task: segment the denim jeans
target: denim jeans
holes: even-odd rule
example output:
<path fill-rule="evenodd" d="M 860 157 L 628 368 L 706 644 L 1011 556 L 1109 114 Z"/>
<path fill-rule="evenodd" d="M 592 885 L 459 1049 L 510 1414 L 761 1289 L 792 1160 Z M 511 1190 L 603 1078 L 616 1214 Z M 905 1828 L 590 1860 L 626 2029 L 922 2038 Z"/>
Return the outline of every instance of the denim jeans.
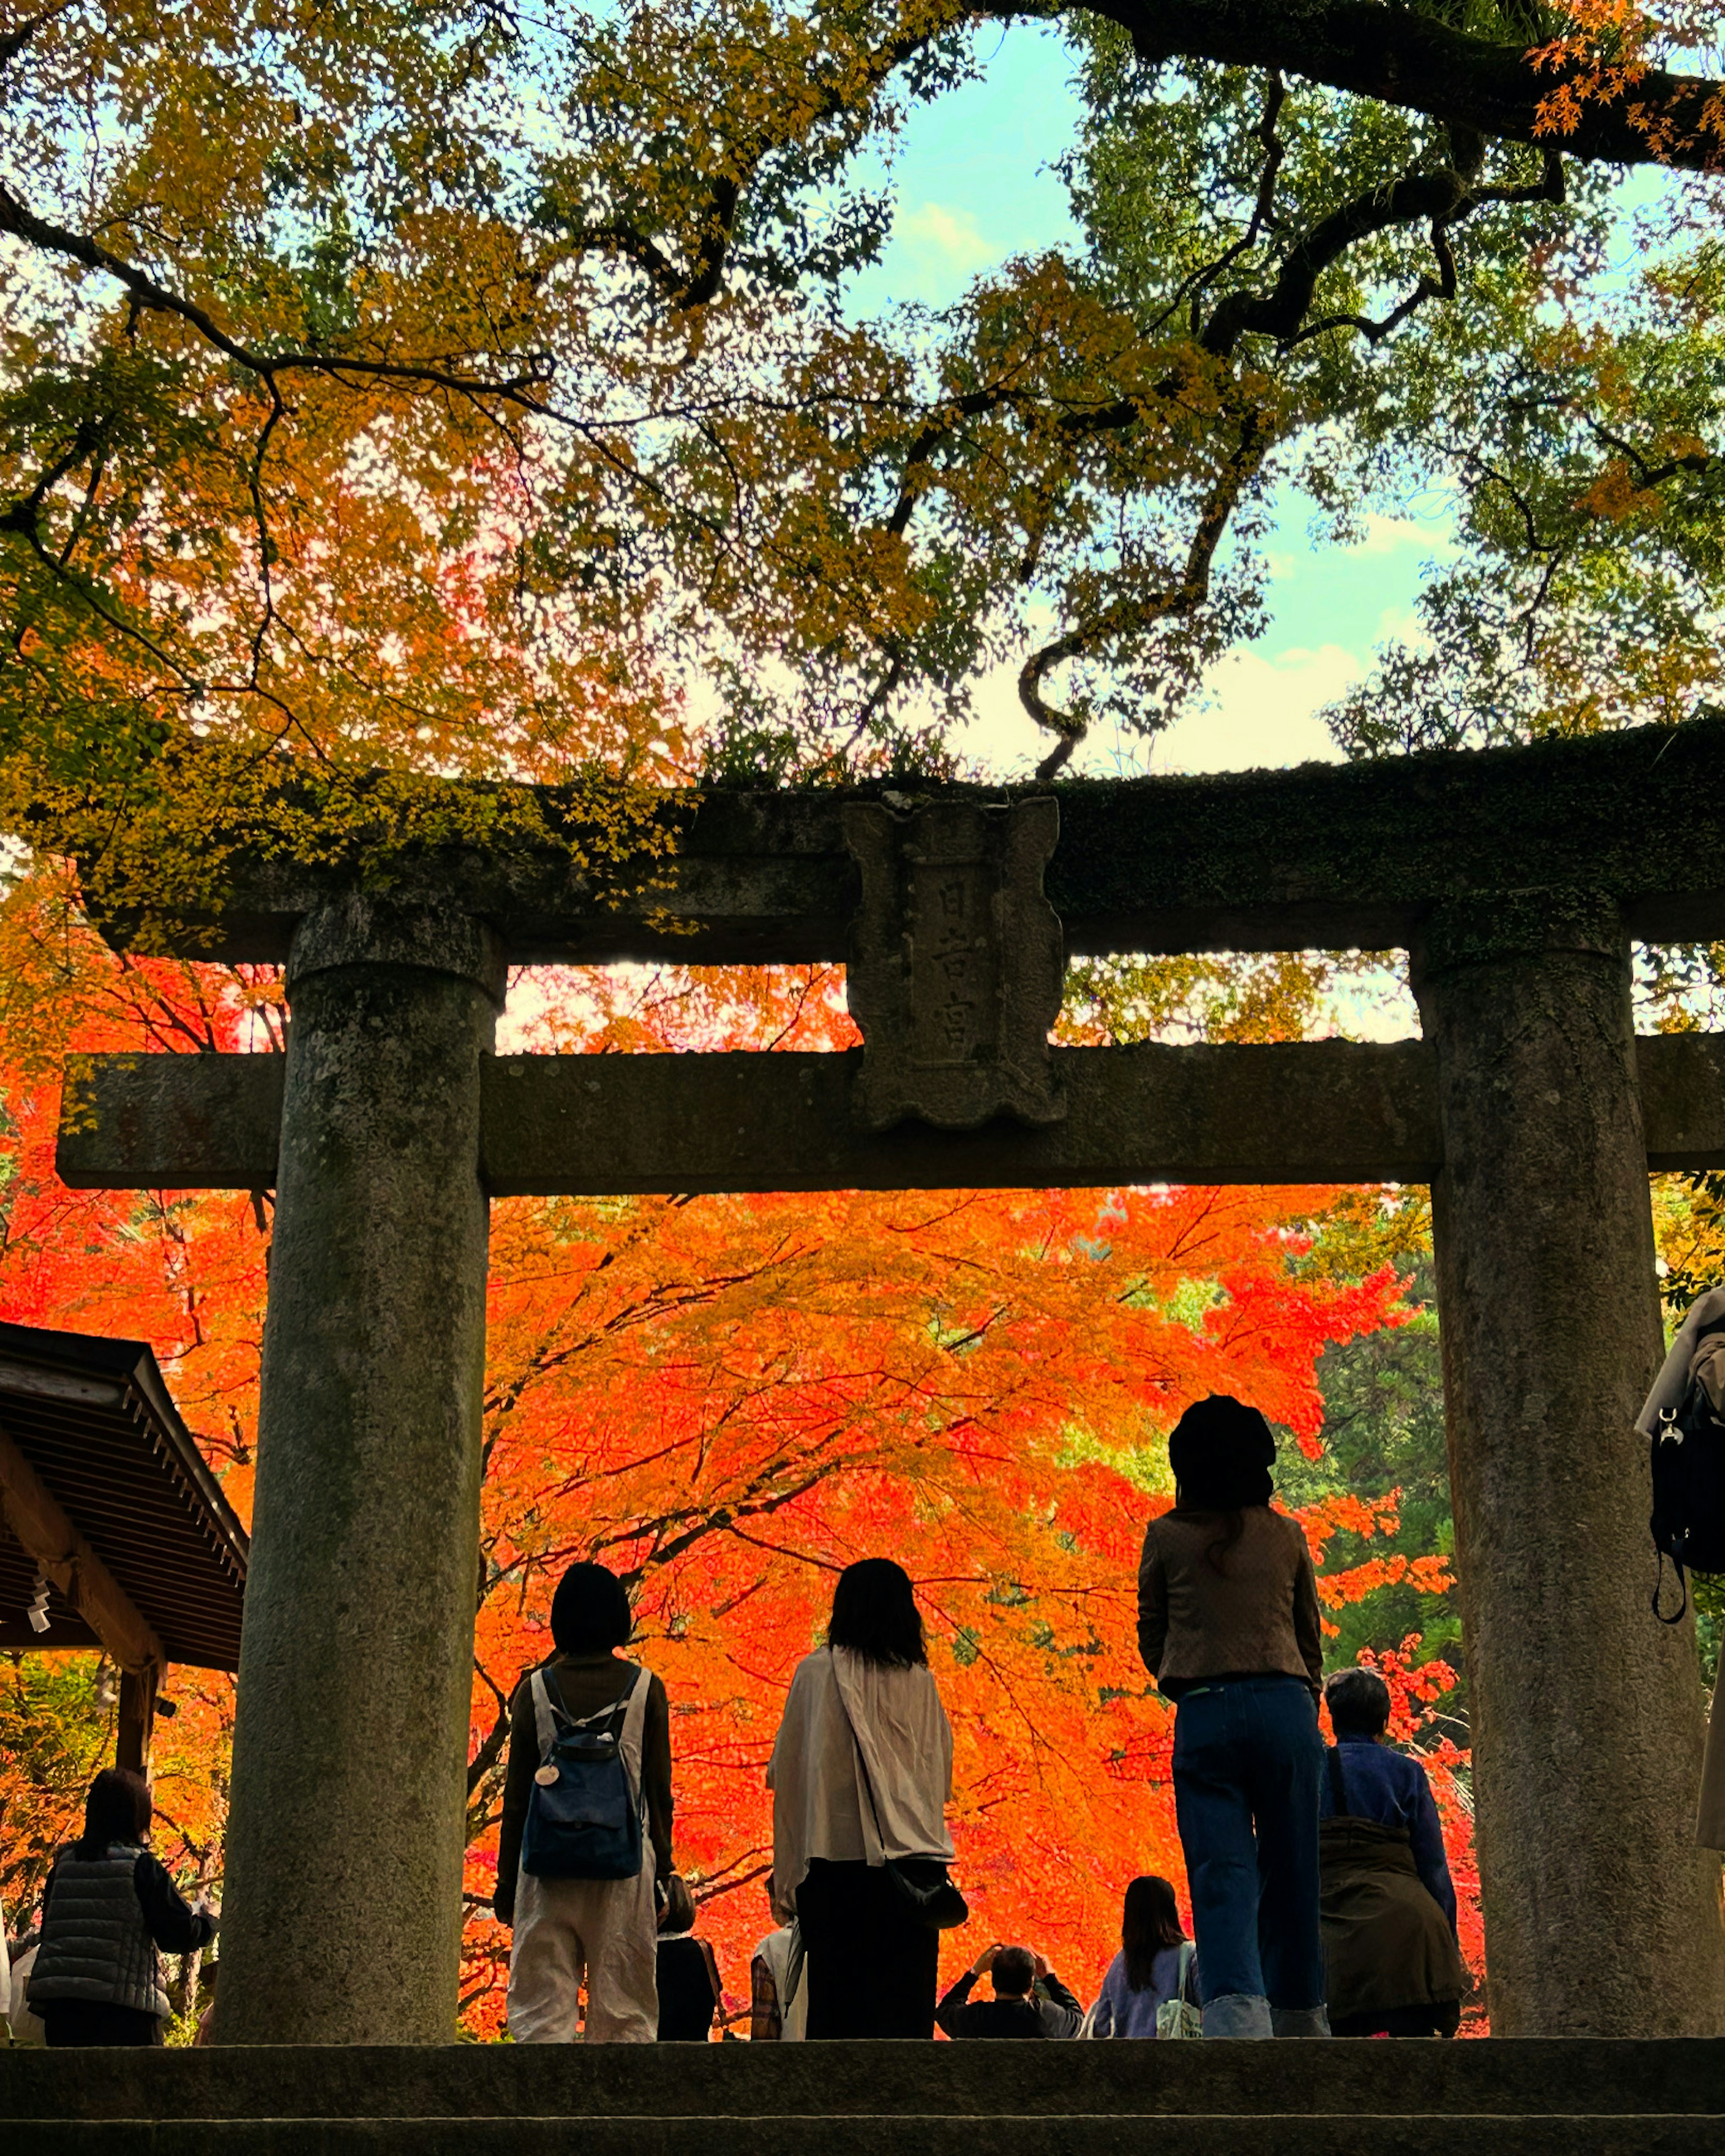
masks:
<path fill-rule="evenodd" d="M 1273 2008 L 1311 2010 L 1324 2002 L 1325 1967 L 1320 1928 L 1319 1801 L 1323 1751 L 1312 1691 L 1298 1678 L 1266 1676 L 1194 1685 L 1178 1703 L 1173 1762 L 1178 1822 L 1189 1876 L 1203 2002 L 1235 1994 L 1268 1999 Z"/>

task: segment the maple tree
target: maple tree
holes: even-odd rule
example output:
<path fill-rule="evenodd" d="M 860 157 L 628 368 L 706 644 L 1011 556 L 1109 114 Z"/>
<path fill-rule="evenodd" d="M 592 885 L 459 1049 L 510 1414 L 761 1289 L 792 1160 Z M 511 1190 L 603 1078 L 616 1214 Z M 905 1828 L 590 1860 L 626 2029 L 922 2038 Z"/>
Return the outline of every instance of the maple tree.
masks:
<path fill-rule="evenodd" d="M 1123 1881 L 1145 1867 L 1182 1876 L 1168 1784 L 1171 1717 L 1137 1663 L 1134 1584 L 1143 1522 L 1170 1498 L 1161 1434 L 1186 1400 L 1211 1389 L 1244 1391 L 1317 1454 L 1324 1407 L 1314 1374 L 1323 1348 L 1400 1321 L 1399 1231 L 1345 1194 L 1303 1188 L 507 1201 L 495 1207 L 485 1442 L 484 1589 L 476 1632 L 465 2013 L 476 2034 L 497 2030 L 506 1937 L 488 1917 L 507 1696 L 547 1648 L 549 1593 L 570 1558 L 594 1554 L 632 1580 L 644 1653 L 671 1692 L 679 1848 L 740 2014 L 750 1948 L 764 1928 L 771 1814 L 762 1778 L 789 1669 L 819 1635 L 836 1568 L 869 1550 L 891 1549 L 918 1579 L 937 1675 L 958 1735 L 955 1823 L 966 1887 L 986 1928 L 1034 1935 L 1083 1989 L 1111 1953 Z M 0 1218 L 0 1299 L 8 1318 L 150 1337 L 238 1509 L 249 1512 L 269 1209 L 262 1194 L 68 1193 L 51 1174 L 57 1064 L 70 1050 L 147 1046 L 167 1051 L 279 1045 L 279 984 L 268 974 L 115 957 L 64 910 L 65 889 L 41 870 L 0 911 L 0 975 L 52 969 L 54 994 L 18 993 L 0 1029 L 11 1137 Z M 839 1047 L 854 1037 L 831 970 L 616 972 L 542 980 L 521 1021 L 524 1045 L 645 1053 L 678 1046 Z M 37 1881 L 108 1728 L 91 1658 L 21 1657 L 8 1670 L 1 1776 L 8 1900 Z M 187 1877 L 210 1881 L 218 1857 L 232 1688 L 225 1678 L 177 1671 L 157 1747 L 165 1851 Z M 1322 1582 L 1332 1625 L 1387 1589 L 1441 1593 L 1441 1561 L 1378 1547 L 1397 1523 L 1394 1496 L 1302 1495 L 1296 1507 L 1317 1552 L 1348 1548 Z M 1453 1679 L 1409 1643 L 1397 1712 L 1410 1729 Z M 1435 1755 L 1447 1815 L 1464 1838 L 1466 1780 L 1453 1750 Z M 1325 1221 L 1352 1219 L 1345 1260 L 1322 1261 Z"/>
<path fill-rule="evenodd" d="M 50 0 L 0 27 L 0 825 L 52 836 L 127 892 L 209 888 L 230 833 L 382 870 L 401 846 L 451 831 L 500 845 L 568 834 L 518 782 L 555 778 L 580 788 L 600 860 L 643 828 L 633 783 L 680 768 L 760 777 L 946 762 L 946 731 L 983 670 L 1008 665 L 1056 769 L 1099 716 L 1153 731 L 1264 614 L 1268 490 L 1296 478 L 1337 538 L 1421 489 L 1459 502 L 1461 555 L 1430 586 L 1431 652 L 1409 645 L 1340 721 L 1362 748 L 1686 711 L 1713 680 L 1718 254 L 1704 225 L 1721 135 L 1719 85 L 1680 68 L 1717 27 L 1704 6 L 1653 15 L 1625 0 L 1370 8 L 1356 0 L 1189 0 L 1031 11 L 1069 38 L 1084 115 L 1066 162 L 1077 240 L 999 267 L 945 308 L 861 308 L 855 285 L 890 229 L 891 146 L 907 116 L 978 72 L 978 21 L 1023 14 L 934 1 L 547 3 L 529 20 L 485 0 L 377 0 L 347 10 L 249 0 Z M 1607 259 L 1620 174 L 1654 164 L 1694 177 L 1626 264 Z"/>

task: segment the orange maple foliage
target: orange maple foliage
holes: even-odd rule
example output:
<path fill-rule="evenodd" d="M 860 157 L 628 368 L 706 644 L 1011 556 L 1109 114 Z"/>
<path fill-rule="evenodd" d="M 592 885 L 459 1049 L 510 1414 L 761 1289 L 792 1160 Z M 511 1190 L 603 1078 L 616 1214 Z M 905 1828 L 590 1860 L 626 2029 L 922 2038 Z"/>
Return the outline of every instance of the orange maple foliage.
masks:
<path fill-rule="evenodd" d="M 475 2034 L 498 2031 L 507 1935 L 489 1918 L 508 1696 L 547 1648 L 550 1592 L 571 1558 L 596 1555 L 632 1582 L 643 1653 L 672 1698 L 678 1853 L 721 1960 L 728 2015 L 746 2015 L 749 1948 L 765 1929 L 771 1810 L 762 1779 L 791 1668 L 819 1638 L 837 1569 L 862 1553 L 892 1553 L 916 1578 L 957 1743 L 952 1821 L 974 1924 L 947 1943 L 954 1966 L 981 1936 L 1031 1938 L 1081 1991 L 1094 1985 L 1117 1941 L 1121 1891 L 1142 1869 L 1183 1881 L 1169 1786 L 1172 1712 L 1148 1684 L 1135 1647 L 1135 1569 L 1145 1521 L 1171 1502 L 1163 1436 L 1184 1404 L 1214 1389 L 1250 1398 L 1316 1456 L 1322 1410 L 1314 1368 L 1324 1345 L 1398 1320 L 1401 1286 L 1389 1269 L 1356 1284 L 1293 1271 L 1333 1191 L 1304 1187 L 524 1200 L 495 1206 L 485 1437 L 484 1587 L 476 1640 L 464 2015 Z M 57 1066 L 69 1049 L 274 1047 L 280 1040 L 274 980 L 208 967 L 117 961 L 57 912 L 52 892 L 25 889 L 0 916 L 0 964 L 54 965 L 59 989 L 0 1029 L 0 1074 L 13 1127 L 0 1255 L 0 1312 L 11 1319 L 149 1338 L 241 1514 L 249 1511 L 270 1209 L 261 1194 L 67 1192 L 51 1173 Z M 687 1046 L 841 1046 L 853 1037 L 829 972 L 541 976 L 523 990 L 516 1040 L 600 1052 Z M 228 1709 L 226 1681 L 178 1676 L 187 1715 L 163 1734 L 164 1808 L 188 1869 L 218 1839 Z M 1393 1529 L 1394 1503 L 1340 1498 L 1300 1513 L 1317 1554 L 1332 1533 Z M 1324 1576 L 1332 1606 L 1394 1578 L 1441 1587 L 1440 1561 L 1392 1558 Z M 1409 1644 L 1386 1663 L 1405 1731 L 1450 1680 Z"/>

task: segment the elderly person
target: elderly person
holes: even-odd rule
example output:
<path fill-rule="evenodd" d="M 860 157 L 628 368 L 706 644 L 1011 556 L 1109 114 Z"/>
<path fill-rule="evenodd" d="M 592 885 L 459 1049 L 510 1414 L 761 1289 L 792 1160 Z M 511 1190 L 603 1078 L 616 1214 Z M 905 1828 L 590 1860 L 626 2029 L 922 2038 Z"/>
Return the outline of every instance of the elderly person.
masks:
<path fill-rule="evenodd" d="M 1384 1745 L 1391 1702 L 1388 1686 L 1374 1672 L 1356 1667 L 1332 1677 L 1324 1693 L 1337 1743 L 1327 1753 L 1320 1804 L 1323 1932 L 1330 2025 L 1334 2035 L 1454 2036 L 1468 1981 L 1456 1939 L 1456 1902 L 1430 1781 L 1420 1763 Z"/>

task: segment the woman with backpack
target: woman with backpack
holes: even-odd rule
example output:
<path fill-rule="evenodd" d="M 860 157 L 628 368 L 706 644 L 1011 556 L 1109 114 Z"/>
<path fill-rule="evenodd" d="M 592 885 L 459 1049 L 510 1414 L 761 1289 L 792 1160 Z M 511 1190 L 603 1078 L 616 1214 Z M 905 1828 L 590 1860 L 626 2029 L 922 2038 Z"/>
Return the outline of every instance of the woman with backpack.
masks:
<path fill-rule="evenodd" d="M 1166 2002 L 1183 1999 L 1195 2006 L 1197 1999 L 1194 1949 L 1181 1924 L 1173 1884 L 1158 1875 L 1143 1875 L 1130 1881 L 1124 1897 L 1121 1949 L 1111 1964 L 1081 2034 L 1095 2039 L 1155 2039 L 1158 2035 L 1158 2014 Z"/>
<path fill-rule="evenodd" d="M 1177 1702 L 1173 1765 L 1178 1822 L 1188 1873 L 1199 1965 L 1204 2037 L 1326 2036 L 1324 1959 L 1319 1920 L 1319 1788 L 1324 1756 L 1316 1707 L 1322 1684 L 1322 1645 L 1313 1566 L 1301 1528 L 1271 1507 L 1275 1440 L 1263 1414 L 1230 1397 L 1212 1395 L 1183 1413 L 1168 1443 L 1177 1502 L 1147 1528 L 1138 1577 L 1138 1637 L 1142 1658 L 1162 1691 Z"/>
<path fill-rule="evenodd" d="M 661 1680 L 621 1656 L 634 1626 L 623 1583 L 600 1564 L 576 1563 L 559 1581 L 550 1613 L 554 1656 L 519 1686 L 513 1698 L 494 1911 L 514 1931 L 508 1991 L 508 2028 L 515 2042 L 572 2042 L 577 2037 L 578 1993 L 586 1982 L 586 2041 L 654 2043 L 659 2020 L 655 1967 L 659 1913 L 673 1876 L 671 1769 L 668 1702 Z"/>
<path fill-rule="evenodd" d="M 56 1856 L 44 1890 L 40 1934 L 28 1983 L 28 2006 L 44 2023 L 48 2046 L 160 2045 L 172 2010 L 163 1984 L 159 1953 L 189 1953 L 207 1946 L 218 1927 L 214 1913 L 186 1904 L 163 1866 L 146 1847 L 153 1810 L 149 1788 L 140 1774 L 116 1768 L 100 1771 L 87 1794 L 83 1836 Z"/>
<path fill-rule="evenodd" d="M 825 1646 L 802 1660 L 793 1675 L 767 1777 L 774 1800 L 773 1909 L 783 1924 L 797 1920 L 804 1948 L 808 2037 L 933 2037 L 938 1938 L 932 1922 L 952 1912 L 918 1904 L 931 1895 L 962 1905 L 943 1874 L 954 1853 L 944 1817 L 952 1781 L 952 1734 L 928 1665 L 922 1625 L 909 1577 L 895 1562 L 874 1558 L 849 1566 L 837 1582 Z"/>

